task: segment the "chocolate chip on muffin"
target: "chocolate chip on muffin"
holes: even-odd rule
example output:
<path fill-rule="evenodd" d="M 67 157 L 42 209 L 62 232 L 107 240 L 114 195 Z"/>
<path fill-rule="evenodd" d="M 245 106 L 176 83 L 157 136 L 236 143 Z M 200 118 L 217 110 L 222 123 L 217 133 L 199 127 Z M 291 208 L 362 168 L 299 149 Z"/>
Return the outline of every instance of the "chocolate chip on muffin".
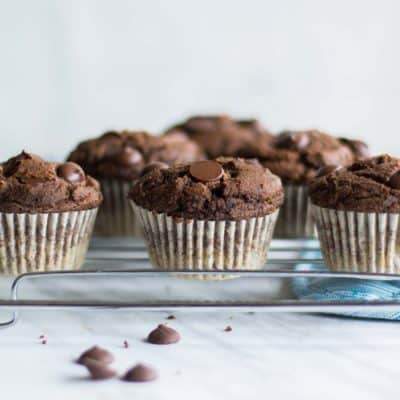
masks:
<path fill-rule="evenodd" d="M 48 162 L 33 154 L 23 152 L 17 156 L 10 159 L 1 165 L 0 174 L 0 212 L 15 213 L 47 213 L 90 209 L 98 207 L 102 200 L 98 182 L 84 173 L 79 165 L 71 162 L 63 164 Z"/>
<path fill-rule="evenodd" d="M 217 160 L 177 166 L 167 169 L 154 169 L 137 181 L 130 193 L 130 198 L 137 204 L 146 209 L 180 218 L 192 218 L 204 220 L 237 220 L 251 218 L 270 214 L 280 207 L 283 201 L 283 191 L 280 179 L 256 162 L 243 159 L 225 158 L 218 158 Z"/>
<path fill-rule="evenodd" d="M 149 164 L 155 162 L 159 162 L 166 163 L 170 165 L 179 162 L 188 162 L 198 160 L 203 158 L 202 152 L 196 144 L 183 135 L 176 135 L 157 137 L 146 132 L 134 131 L 129 131 L 115 132 L 108 132 L 97 138 L 85 141 L 79 144 L 75 150 L 69 155 L 68 160 L 75 162 L 82 166 L 85 171 L 97 178 L 109 178 L 128 181 L 138 178 L 141 174 L 144 167 Z"/>
<path fill-rule="evenodd" d="M 221 156 L 240 156 L 247 157 L 249 153 L 264 154 L 267 150 L 272 136 L 257 120 L 235 120 L 226 115 L 217 115 L 215 116 L 197 116 L 189 118 L 188 120 L 171 128 L 166 132 L 166 136 L 179 133 L 184 134 L 197 143 L 204 151 L 209 158 L 215 158 Z"/>
<path fill-rule="evenodd" d="M 314 179 L 309 186 L 309 191 L 312 202 L 320 207 L 361 212 L 392 213 L 400 213 L 400 159 L 386 155 L 380 156 L 358 161 L 350 166 L 338 169 L 334 169 Z"/>
<path fill-rule="evenodd" d="M 359 159 L 369 157 L 370 153 L 368 145 L 364 141 L 351 139 L 342 137 L 338 139 L 351 150 L 354 155 L 355 159 Z"/>

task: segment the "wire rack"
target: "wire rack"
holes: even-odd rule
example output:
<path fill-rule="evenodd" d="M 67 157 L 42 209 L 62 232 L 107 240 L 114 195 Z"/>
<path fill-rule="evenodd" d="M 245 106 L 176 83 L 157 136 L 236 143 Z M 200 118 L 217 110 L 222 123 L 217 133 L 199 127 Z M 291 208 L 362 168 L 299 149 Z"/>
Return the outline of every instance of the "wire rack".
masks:
<path fill-rule="evenodd" d="M 400 301 L 305 301 L 294 299 L 287 291 L 276 296 L 248 296 L 239 295 L 243 292 L 243 287 L 249 288 L 254 287 L 255 282 L 264 282 L 260 290 L 266 290 L 270 281 L 274 280 L 287 281 L 294 277 L 390 280 L 400 280 L 400 275 L 358 273 L 318 271 L 302 271 L 294 268 L 300 264 L 323 265 L 318 242 L 313 240 L 288 240 L 284 241 L 274 240 L 271 245 L 268 262 L 262 270 L 249 270 L 231 271 L 223 270 L 201 271 L 185 270 L 173 271 L 169 270 L 157 271 L 152 268 L 144 243 L 140 240 L 112 239 L 94 239 L 90 246 L 84 268 L 78 271 L 57 271 L 20 274 L 11 281 L 10 298 L 0 300 L 0 310 L 11 312 L 11 317 L 0 323 L 1 328 L 11 327 L 18 319 L 18 312 L 24 310 L 74 310 L 81 311 L 110 309 L 114 310 L 167 311 L 189 310 L 194 311 L 224 311 L 328 313 L 363 311 L 394 311 L 400 309 Z M 141 288 L 145 288 L 155 282 L 162 282 L 167 289 L 168 295 L 157 298 L 146 296 L 139 290 L 135 289 L 137 295 L 135 299 L 125 300 L 112 295 L 104 299 L 86 299 L 78 294 L 72 299 L 45 299 L 32 297 L 22 300 L 20 293 L 22 284 L 28 282 L 48 282 L 55 279 L 63 281 L 74 278 L 84 283 L 82 292 L 89 288 L 98 289 L 97 278 L 106 279 L 107 283 L 118 285 L 121 281 L 130 285 L 135 282 L 139 284 Z M 179 287 L 189 289 L 189 294 L 184 297 L 170 295 L 179 291 Z M 203 279 L 207 275 L 220 277 L 218 281 Z M 208 291 L 202 296 L 198 294 L 206 287 Z M 218 293 L 223 295 L 215 298 L 211 294 Z M 195 280 L 196 276 L 202 277 L 203 281 Z M 241 287 L 236 283 L 240 281 Z"/>

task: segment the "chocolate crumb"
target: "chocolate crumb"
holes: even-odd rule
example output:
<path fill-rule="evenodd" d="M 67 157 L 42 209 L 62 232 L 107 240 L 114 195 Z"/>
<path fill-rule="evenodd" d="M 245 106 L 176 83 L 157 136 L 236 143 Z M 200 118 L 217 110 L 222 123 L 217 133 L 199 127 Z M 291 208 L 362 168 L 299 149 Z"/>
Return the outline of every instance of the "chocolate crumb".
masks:
<path fill-rule="evenodd" d="M 174 320 L 177 318 L 173 315 L 169 315 L 166 319 L 170 320 Z"/>
<path fill-rule="evenodd" d="M 129 346 L 129 344 L 127 340 L 126 340 L 123 342 L 124 348 L 128 348 Z"/>
<path fill-rule="evenodd" d="M 48 340 L 44 339 L 40 342 L 44 345 L 48 344 L 47 343 L 47 341 Z"/>
<path fill-rule="evenodd" d="M 228 325 L 224 330 L 226 332 L 230 332 L 234 329 L 232 327 Z"/>

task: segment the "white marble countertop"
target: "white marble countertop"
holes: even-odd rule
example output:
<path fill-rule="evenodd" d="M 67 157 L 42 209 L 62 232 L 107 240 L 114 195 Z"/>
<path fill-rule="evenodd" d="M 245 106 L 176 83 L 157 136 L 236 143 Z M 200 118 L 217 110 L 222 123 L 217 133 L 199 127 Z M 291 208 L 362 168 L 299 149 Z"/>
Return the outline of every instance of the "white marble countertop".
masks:
<path fill-rule="evenodd" d="M 150 399 L 251 399 L 255 398 L 292 399 L 321 399 L 356 398 L 371 399 L 394 398 L 398 391 L 397 387 L 398 377 L 397 366 L 400 353 L 399 323 L 349 319 L 325 316 L 296 314 L 175 312 L 176 320 L 167 321 L 168 312 L 93 311 L 85 312 L 26 311 L 22 313 L 18 324 L 0 332 L 0 368 L 2 393 L 14 400 L 30 398 L 43 400 L 88 399 L 114 400 L 131 398 Z M 144 362 L 154 366 L 160 375 L 157 381 L 144 384 L 125 383 L 117 379 L 103 382 L 90 381 L 84 368 L 73 363 L 73 359 L 94 343 L 106 347 L 116 355 L 115 366 L 120 374 L 137 362 Z M 167 322 L 182 334 L 181 343 L 168 346 L 154 346 L 142 340 L 159 322 Z M 50 286 L 57 291 L 56 286 L 47 284 L 48 286 L 33 289 L 47 296 L 50 292 Z M 79 284 L 72 283 L 67 290 L 76 297 L 79 292 Z M 6 295 L 7 281 L 1 280 L 0 285 L 2 296 Z M 40 334 L 46 334 L 47 344 L 43 345 L 39 339 Z M 131 344 L 127 350 L 122 346 L 125 339 Z M 104 297 L 111 294 L 104 283 Z M 149 291 L 154 296 L 159 295 L 153 286 Z M 227 325 L 232 325 L 232 332 L 223 331 Z"/>

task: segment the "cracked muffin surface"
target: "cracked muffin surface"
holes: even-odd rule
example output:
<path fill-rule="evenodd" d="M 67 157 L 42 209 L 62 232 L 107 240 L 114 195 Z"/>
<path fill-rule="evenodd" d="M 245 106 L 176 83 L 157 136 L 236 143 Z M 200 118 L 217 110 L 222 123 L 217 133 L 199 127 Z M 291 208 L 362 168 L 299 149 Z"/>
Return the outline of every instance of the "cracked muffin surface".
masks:
<path fill-rule="evenodd" d="M 399 159 L 386 154 L 362 160 L 354 163 L 350 166 L 343 168 L 331 168 L 324 173 L 323 169 L 320 176 L 311 181 L 309 188 L 311 200 L 314 204 L 321 207 L 342 210 L 362 212 L 391 213 L 400 213 L 400 159 Z"/>
<path fill-rule="evenodd" d="M 23 152 L 0 165 L 0 212 L 11 213 L 44 213 L 85 210 L 98 207 L 102 200 L 98 182 L 84 172 L 80 166 L 72 162 L 62 163 L 47 162 L 38 156 L 29 153 Z"/>
<path fill-rule="evenodd" d="M 180 165 L 169 168 L 154 168 L 137 181 L 131 191 L 129 197 L 138 205 L 146 209 L 178 218 L 204 220 L 238 220 L 264 216 L 272 213 L 282 205 L 284 195 L 280 178 L 273 174 L 254 160 L 225 157 L 220 157 L 213 161 L 209 161 Z"/>

